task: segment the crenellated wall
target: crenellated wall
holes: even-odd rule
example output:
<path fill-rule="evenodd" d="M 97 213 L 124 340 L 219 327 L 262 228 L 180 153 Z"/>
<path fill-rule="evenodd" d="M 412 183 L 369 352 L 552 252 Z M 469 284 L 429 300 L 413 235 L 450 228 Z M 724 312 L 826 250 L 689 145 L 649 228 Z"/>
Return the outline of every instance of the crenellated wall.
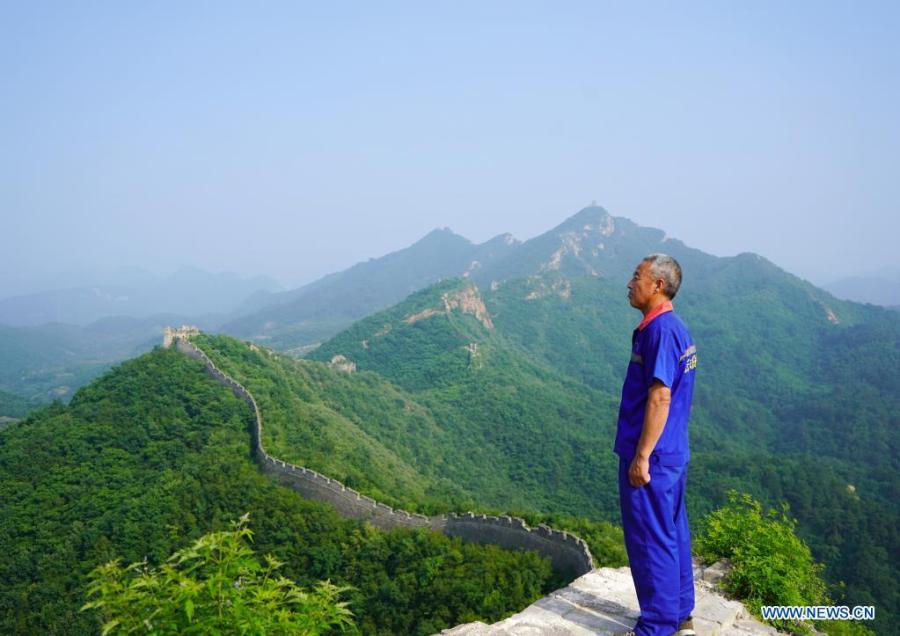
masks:
<path fill-rule="evenodd" d="M 506 516 L 496 517 L 469 512 L 463 515 L 452 514 L 444 518 L 444 524 L 441 530 L 448 536 L 458 537 L 470 542 L 494 544 L 507 549 L 533 550 L 550 559 L 554 570 L 574 579 L 593 570 L 592 556 L 586 543 L 579 537 L 567 532 L 554 529 L 542 524 L 535 528 L 529 528 L 522 518 Z"/>
<path fill-rule="evenodd" d="M 210 375 L 229 388 L 250 405 L 255 417 L 253 433 L 254 452 L 262 470 L 307 498 L 330 503 L 344 517 L 367 520 L 377 527 L 388 530 L 400 527 L 427 527 L 470 542 L 492 544 L 511 549 L 533 550 L 550 559 L 555 571 L 573 579 L 593 570 L 592 556 L 586 543 L 577 536 L 542 525 L 537 528 L 529 528 L 523 519 L 517 517 L 477 515 L 473 513 L 441 515 L 430 517 L 392 508 L 311 469 L 287 463 L 268 454 L 262 442 L 262 415 L 251 393 L 238 382 L 220 370 L 205 353 L 188 339 L 188 335 L 175 334 L 173 339 L 178 350 L 186 355 L 203 363 Z"/>
<path fill-rule="evenodd" d="M 383 529 L 392 529 L 400 527 L 433 527 L 432 518 L 393 508 L 362 494 L 338 481 L 322 475 L 311 469 L 293 465 L 274 458 L 268 455 L 262 455 L 261 466 L 263 471 L 274 476 L 280 482 L 291 487 L 307 498 L 331 503 L 344 517 L 364 519 Z"/>

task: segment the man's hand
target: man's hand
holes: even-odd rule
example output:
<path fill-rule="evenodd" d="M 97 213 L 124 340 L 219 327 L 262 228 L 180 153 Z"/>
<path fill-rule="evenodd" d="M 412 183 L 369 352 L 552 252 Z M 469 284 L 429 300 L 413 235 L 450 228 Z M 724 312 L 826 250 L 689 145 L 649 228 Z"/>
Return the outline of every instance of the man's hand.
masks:
<path fill-rule="evenodd" d="M 630 465 L 628 472 L 629 483 L 634 487 L 641 487 L 650 482 L 649 463 L 649 456 L 653 451 L 663 431 L 668 417 L 671 398 L 671 389 L 656 379 L 649 390 L 642 433 L 637 445 L 636 454 Z"/>
<path fill-rule="evenodd" d="M 630 465 L 628 472 L 629 483 L 634 487 L 640 487 L 645 485 L 650 482 L 649 461 L 648 457 L 635 456 Z"/>

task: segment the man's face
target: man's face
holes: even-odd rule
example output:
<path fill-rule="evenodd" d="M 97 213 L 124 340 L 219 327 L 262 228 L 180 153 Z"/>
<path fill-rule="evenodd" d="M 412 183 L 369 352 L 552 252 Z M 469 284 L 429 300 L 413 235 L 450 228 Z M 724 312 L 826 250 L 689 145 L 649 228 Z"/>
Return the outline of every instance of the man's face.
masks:
<path fill-rule="evenodd" d="M 642 261 L 635 270 L 631 279 L 627 285 L 628 290 L 628 297 L 631 305 L 639 310 L 644 311 L 649 307 L 651 302 L 656 294 L 661 293 L 663 279 L 653 279 L 650 273 L 651 264 L 647 261 Z"/>

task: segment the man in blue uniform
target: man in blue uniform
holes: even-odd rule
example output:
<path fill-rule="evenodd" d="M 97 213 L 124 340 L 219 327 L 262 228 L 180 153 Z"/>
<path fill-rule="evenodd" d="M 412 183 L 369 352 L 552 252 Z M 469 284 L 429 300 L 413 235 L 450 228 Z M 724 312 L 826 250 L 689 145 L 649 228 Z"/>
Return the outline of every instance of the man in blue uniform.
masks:
<path fill-rule="evenodd" d="M 643 313 L 643 319 L 633 333 L 631 358 L 623 387 L 614 451 L 620 456 L 619 479 L 620 505 L 627 552 L 642 615 L 633 629 L 636 636 L 688 636 L 693 634 L 691 613 L 695 605 L 689 529 L 684 497 L 689 452 L 688 441 L 688 423 L 697 359 L 696 348 L 684 322 L 674 313 L 672 304 L 681 282 L 681 267 L 673 257 L 653 253 L 639 264 L 627 286 L 630 304 Z"/>

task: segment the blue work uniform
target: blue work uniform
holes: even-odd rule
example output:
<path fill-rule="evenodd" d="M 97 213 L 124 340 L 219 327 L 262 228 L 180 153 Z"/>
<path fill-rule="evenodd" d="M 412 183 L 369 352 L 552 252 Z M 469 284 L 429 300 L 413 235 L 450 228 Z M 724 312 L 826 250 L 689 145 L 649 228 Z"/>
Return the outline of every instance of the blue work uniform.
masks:
<path fill-rule="evenodd" d="M 639 636 L 670 636 L 677 631 L 679 623 L 689 617 L 694 607 L 694 592 L 690 536 L 684 496 L 689 458 L 688 425 L 697 359 L 696 348 L 686 326 L 668 305 L 649 314 L 633 334 L 631 358 L 623 388 L 614 450 L 619 456 L 619 491 L 624 535 L 632 574 L 641 610 L 641 616 L 634 629 Z M 671 389 L 671 400 L 666 425 L 650 457 L 650 483 L 640 487 L 632 487 L 628 479 L 628 469 L 634 457 L 643 426 L 650 386 L 658 380 Z"/>

